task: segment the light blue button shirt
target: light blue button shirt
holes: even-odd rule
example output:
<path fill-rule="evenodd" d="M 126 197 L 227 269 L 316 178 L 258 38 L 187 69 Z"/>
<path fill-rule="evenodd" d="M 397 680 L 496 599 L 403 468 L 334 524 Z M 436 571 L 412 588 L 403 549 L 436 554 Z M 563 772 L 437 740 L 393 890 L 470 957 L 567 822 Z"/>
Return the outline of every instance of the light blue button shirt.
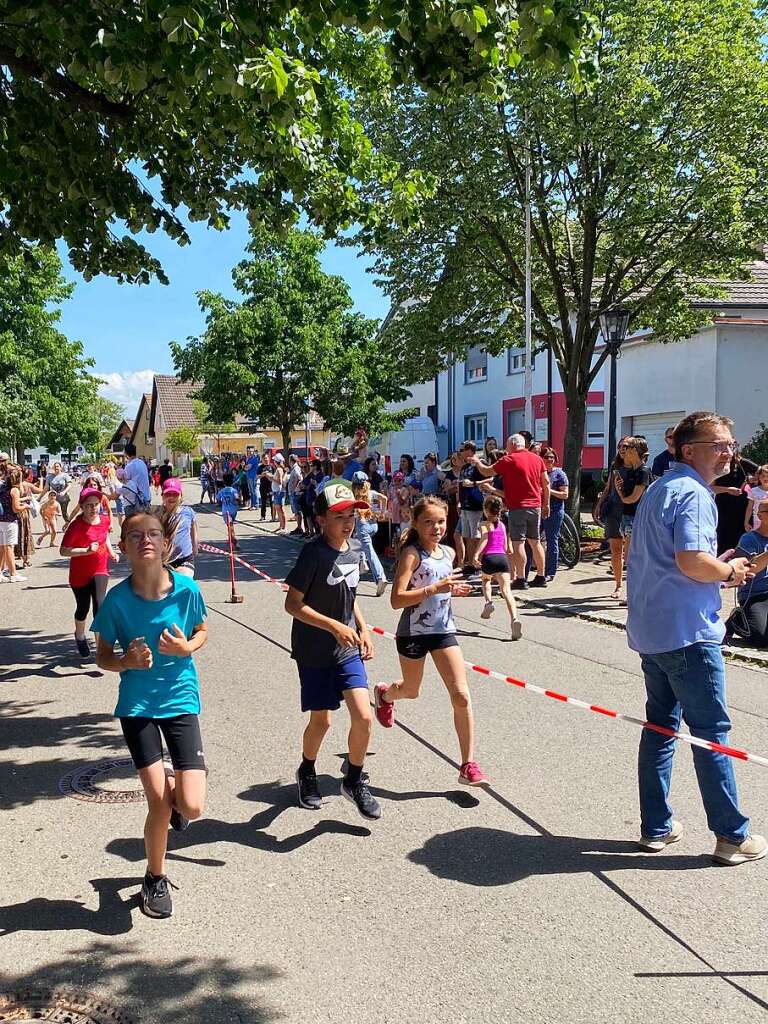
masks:
<path fill-rule="evenodd" d="M 665 475 L 650 486 L 639 504 L 632 533 L 627 575 L 628 607 L 627 633 L 630 648 L 644 654 L 655 654 L 672 651 L 700 642 L 721 643 L 726 628 L 717 614 L 722 604 L 720 583 L 699 583 L 684 575 L 676 565 L 675 552 L 701 551 L 717 556 L 717 509 L 710 488 L 690 465 L 673 462 Z"/>

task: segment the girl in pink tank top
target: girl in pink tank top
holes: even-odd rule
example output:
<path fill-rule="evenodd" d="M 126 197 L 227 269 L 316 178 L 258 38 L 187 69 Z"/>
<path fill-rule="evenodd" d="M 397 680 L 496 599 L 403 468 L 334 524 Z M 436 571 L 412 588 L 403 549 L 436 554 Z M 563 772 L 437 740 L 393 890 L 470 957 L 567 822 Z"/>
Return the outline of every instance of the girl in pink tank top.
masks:
<path fill-rule="evenodd" d="M 485 603 L 481 617 L 488 620 L 495 610 L 492 598 L 492 582 L 496 582 L 510 615 L 511 639 L 518 640 L 522 635 L 522 625 L 518 617 L 516 603 L 511 591 L 511 575 L 509 559 L 509 547 L 505 524 L 501 521 L 502 503 L 501 499 L 495 496 L 490 496 L 485 499 L 483 506 L 485 520 L 480 527 L 480 540 L 475 559 L 475 565 L 481 569 L 482 586 Z"/>

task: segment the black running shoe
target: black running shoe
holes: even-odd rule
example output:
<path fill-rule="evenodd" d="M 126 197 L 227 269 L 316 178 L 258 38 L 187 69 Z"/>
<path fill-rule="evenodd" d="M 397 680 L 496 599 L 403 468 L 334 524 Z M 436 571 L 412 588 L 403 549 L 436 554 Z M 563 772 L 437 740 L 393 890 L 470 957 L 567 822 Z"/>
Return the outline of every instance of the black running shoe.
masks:
<path fill-rule="evenodd" d="M 529 584 L 525 579 L 517 578 L 511 582 L 511 589 L 516 590 L 523 590 L 528 589 Z"/>
<path fill-rule="evenodd" d="M 353 785 L 349 785 L 345 778 L 341 785 L 341 792 L 344 797 L 355 804 L 360 815 L 369 820 L 378 820 L 381 816 L 381 807 L 371 793 L 367 784 L 361 780 Z"/>
<path fill-rule="evenodd" d="M 190 826 L 190 820 L 185 817 L 175 808 L 173 808 L 170 819 L 170 827 L 176 831 L 183 832 Z"/>
<path fill-rule="evenodd" d="M 141 909 L 145 915 L 154 918 L 168 918 L 172 916 L 172 903 L 170 891 L 172 885 L 166 875 L 151 879 L 148 872 L 144 878 L 141 891 Z"/>
<path fill-rule="evenodd" d="M 81 657 L 86 658 L 91 655 L 91 650 L 89 642 L 86 638 L 80 639 L 75 638 L 77 649 Z"/>
<path fill-rule="evenodd" d="M 322 808 L 322 799 L 320 793 L 316 774 L 306 775 L 302 775 L 299 769 L 296 772 L 296 779 L 298 790 L 298 798 L 299 806 L 305 809 L 318 810 Z"/>
<path fill-rule="evenodd" d="M 541 575 L 536 575 L 529 585 L 532 588 L 547 588 L 547 581 L 545 576 Z"/>

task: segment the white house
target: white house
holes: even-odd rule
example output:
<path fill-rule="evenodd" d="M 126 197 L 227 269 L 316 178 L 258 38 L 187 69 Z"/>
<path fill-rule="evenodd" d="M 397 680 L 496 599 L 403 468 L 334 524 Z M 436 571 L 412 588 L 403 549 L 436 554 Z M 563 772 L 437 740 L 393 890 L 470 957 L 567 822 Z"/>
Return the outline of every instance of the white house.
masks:
<path fill-rule="evenodd" d="M 752 264 L 752 280 L 728 284 L 726 299 L 695 299 L 694 306 L 711 311 L 713 322 L 685 341 L 665 344 L 646 331 L 630 336 L 624 343 L 617 366 L 617 429 L 620 435 L 634 433 L 646 436 L 652 456 L 664 449 L 664 429 L 696 409 L 712 409 L 734 419 L 736 437 L 744 444 L 755 434 L 761 422 L 768 422 L 768 262 L 761 260 Z M 413 397 L 399 408 L 418 404 L 422 415 L 431 415 L 436 425 L 443 457 L 466 438 L 480 443 L 492 435 L 502 444 L 510 434 L 524 427 L 524 349 L 512 348 L 500 356 L 489 356 L 479 348 L 471 348 L 463 362 L 456 362 L 434 381 L 414 386 Z M 552 367 L 551 426 L 550 421 L 547 352 L 534 356 L 532 400 L 535 438 L 549 441 L 562 453 L 566 416 L 565 399 L 556 366 Z M 583 469 L 594 472 L 606 466 L 608 445 L 609 368 L 607 362 L 598 374 L 589 393 L 585 443 L 582 454 Z"/>
<path fill-rule="evenodd" d="M 695 305 L 712 311 L 714 322 L 683 342 L 663 344 L 648 333 L 626 339 L 617 368 L 617 421 L 621 434 L 638 433 L 646 436 L 652 453 L 662 452 L 664 430 L 688 413 L 700 409 L 714 410 L 734 419 L 734 434 L 742 444 L 749 441 L 763 422 L 768 422 L 768 261 L 753 263 L 751 281 L 732 283 L 726 300 L 696 300 Z"/>

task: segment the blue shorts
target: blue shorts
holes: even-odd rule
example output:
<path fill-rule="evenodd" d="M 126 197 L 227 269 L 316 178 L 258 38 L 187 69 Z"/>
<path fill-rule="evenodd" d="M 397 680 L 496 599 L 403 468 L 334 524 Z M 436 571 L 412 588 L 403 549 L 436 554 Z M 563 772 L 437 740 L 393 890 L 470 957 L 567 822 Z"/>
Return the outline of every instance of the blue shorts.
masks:
<path fill-rule="evenodd" d="M 285 502 L 285 491 L 272 491 L 272 502 L 274 506 L 283 506 Z"/>
<path fill-rule="evenodd" d="M 237 516 L 237 509 L 231 509 L 225 506 L 222 509 L 222 516 L 226 523 L 228 519 L 235 523 Z"/>
<path fill-rule="evenodd" d="M 314 667 L 298 665 L 301 688 L 301 711 L 337 710 L 340 706 L 344 691 L 353 688 L 368 689 L 368 681 L 363 661 L 358 654 L 338 664 L 324 667 Z"/>
<path fill-rule="evenodd" d="M 290 497 L 290 504 L 292 512 L 296 515 L 300 514 L 301 510 L 300 496 L 293 493 Z"/>

